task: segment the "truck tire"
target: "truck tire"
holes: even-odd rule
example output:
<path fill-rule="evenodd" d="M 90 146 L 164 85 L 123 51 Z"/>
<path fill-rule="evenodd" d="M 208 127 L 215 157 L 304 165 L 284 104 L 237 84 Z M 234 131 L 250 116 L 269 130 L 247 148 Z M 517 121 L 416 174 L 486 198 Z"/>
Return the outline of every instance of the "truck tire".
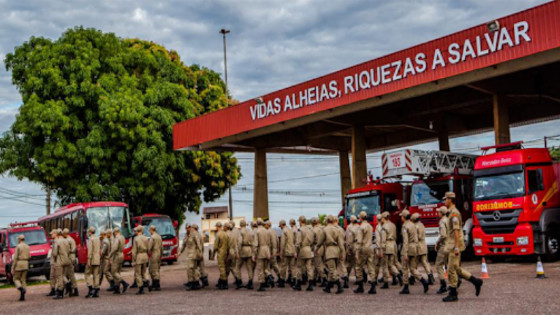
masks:
<path fill-rule="evenodd" d="M 51 280 L 50 279 L 50 272 L 51 271 L 47 272 L 44 274 L 47 281 Z"/>
<path fill-rule="evenodd" d="M 173 265 L 175 261 L 171 260 L 170 260 L 166 263 L 169 265 Z"/>
<path fill-rule="evenodd" d="M 560 232 L 556 226 L 552 226 L 547 228 L 547 232 L 545 234 L 545 260 L 550 262 L 560 259 Z"/>
<path fill-rule="evenodd" d="M 11 268 L 10 266 L 6 266 L 6 274 L 5 272 L 7 281 L 10 284 L 14 284 L 13 280 L 13 276 L 11 272 Z"/>

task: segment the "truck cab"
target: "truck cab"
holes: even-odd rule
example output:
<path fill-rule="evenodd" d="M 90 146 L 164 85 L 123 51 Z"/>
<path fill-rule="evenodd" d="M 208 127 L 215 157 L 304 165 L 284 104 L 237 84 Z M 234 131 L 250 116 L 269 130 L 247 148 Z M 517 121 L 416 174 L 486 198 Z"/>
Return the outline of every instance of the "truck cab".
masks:
<path fill-rule="evenodd" d="M 143 231 L 145 236 L 150 237 L 149 228 L 151 225 L 155 225 L 157 233 L 162 237 L 163 252 L 161 260 L 166 262 L 170 265 L 178 261 L 178 240 L 175 229 L 179 226 L 177 221 L 172 221 L 170 217 L 166 215 L 154 213 L 150 213 L 148 214 L 144 214 L 133 218 L 134 226 L 143 226 Z M 124 260 L 130 262 L 132 258 L 131 251 L 131 245 L 130 248 L 124 250 Z M 132 243 L 134 237 L 132 237 L 130 241 Z"/>
<path fill-rule="evenodd" d="M 44 229 L 35 222 L 25 222 L 21 223 L 13 223 L 7 228 L 0 229 L 0 276 L 6 277 L 9 282 L 13 282 L 13 276 L 11 270 L 15 248 L 18 243 L 18 235 L 25 235 L 25 242 L 30 248 L 30 255 L 28 276 L 36 276 L 45 275 L 48 280 L 50 277 L 50 262 L 51 246 L 48 240 Z"/>

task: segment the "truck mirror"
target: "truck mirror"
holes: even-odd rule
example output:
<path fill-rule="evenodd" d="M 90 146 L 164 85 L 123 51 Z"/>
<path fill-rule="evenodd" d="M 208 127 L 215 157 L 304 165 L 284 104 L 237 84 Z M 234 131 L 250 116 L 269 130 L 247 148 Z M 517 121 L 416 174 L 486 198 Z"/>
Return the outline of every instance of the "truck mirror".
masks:
<path fill-rule="evenodd" d="M 178 226 L 178 222 L 179 221 L 175 220 L 173 222 L 173 227 L 176 229 Z"/>

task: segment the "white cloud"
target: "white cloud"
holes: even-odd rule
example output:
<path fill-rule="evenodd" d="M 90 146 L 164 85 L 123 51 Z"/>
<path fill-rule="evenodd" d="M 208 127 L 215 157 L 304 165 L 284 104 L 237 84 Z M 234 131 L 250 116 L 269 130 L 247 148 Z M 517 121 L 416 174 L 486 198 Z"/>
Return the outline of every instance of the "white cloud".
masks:
<path fill-rule="evenodd" d="M 133 20 L 141 22 L 144 22 L 146 19 L 146 11 L 140 8 L 136 8 L 133 13 Z"/>

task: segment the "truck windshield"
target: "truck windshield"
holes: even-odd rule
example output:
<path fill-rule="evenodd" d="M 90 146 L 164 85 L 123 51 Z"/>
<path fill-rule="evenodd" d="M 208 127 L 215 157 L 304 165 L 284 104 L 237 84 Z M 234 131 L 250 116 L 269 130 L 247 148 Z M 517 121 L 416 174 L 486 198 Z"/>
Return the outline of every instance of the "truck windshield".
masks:
<path fill-rule="evenodd" d="M 441 203 L 444 196 L 446 192 L 453 191 L 453 180 L 446 180 L 444 181 L 420 181 L 413 183 L 411 190 L 411 206 L 418 206 L 423 205 L 436 204 Z"/>
<path fill-rule="evenodd" d="M 366 211 L 368 218 L 373 216 L 379 214 L 381 210 L 380 200 L 379 195 L 373 195 L 369 196 L 351 198 L 347 198 L 347 205 L 346 210 L 347 208 L 346 214 L 349 221 L 351 215 L 355 215 L 357 218 L 361 211 Z"/>
<path fill-rule="evenodd" d="M 474 200 L 481 200 L 498 199 L 519 197 L 524 195 L 525 191 L 525 180 L 523 171 L 519 172 L 516 172 L 504 174 L 496 174 L 488 176 L 476 177 L 475 180 L 475 193 Z"/>
<path fill-rule="evenodd" d="M 101 230 L 106 230 L 104 229 L 119 227 L 121 234 L 126 238 L 130 237 L 129 210 L 125 207 L 113 206 L 107 207 L 91 207 L 87 209 L 88 225 L 96 228 L 96 235 L 99 236 Z"/>
<path fill-rule="evenodd" d="M 169 239 L 175 237 L 175 233 L 173 225 L 171 220 L 167 217 L 156 217 L 152 218 L 142 218 L 142 225 L 144 229 L 144 234 L 149 237 L 150 236 L 149 229 L 150 225 L 154 225 L 158 234 L 162 236 L 162 239 Z"/>
<path fill-rule="evenodd" d="M 18 239 L 19 235 L 25 235 L 25 243 L 30 246 L 35 245 L 40 245 L 48 243 L 46 237 L 44 230 L 28 230 L 25 231 L 10 233 L 9 237 L 10 243 L 10 247 L 13 248 L 18 245 Z"/>

